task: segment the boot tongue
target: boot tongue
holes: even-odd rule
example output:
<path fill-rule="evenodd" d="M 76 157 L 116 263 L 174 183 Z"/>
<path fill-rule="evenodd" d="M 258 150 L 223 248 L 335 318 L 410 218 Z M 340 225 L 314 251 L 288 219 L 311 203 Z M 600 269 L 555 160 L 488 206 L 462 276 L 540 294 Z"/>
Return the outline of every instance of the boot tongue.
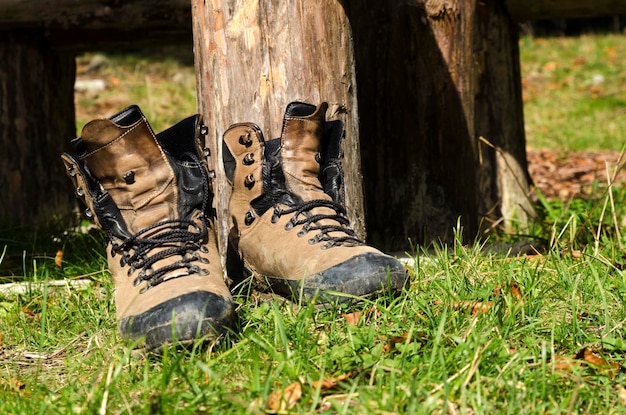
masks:
<path fill-rule="evenodd" d="M 148 226 L 167 219 L 173 219 L 177 217 L 175 192 L 173 184 L 174 174 L 165 155 L 157 144 L 154 134 L 144 117 L 140 116 L 139 120 L 129 125 L 121 125 L 109 120 L 102 119 L 90 122 L 83 128 L 80 143 L 85 152 L 82 157 L 91 173 L 109 193 L 120 210 L 131 233 L 135 233 Z"/>
<path fill-rule="evenodd" d="M 320 152 L 324 129 L 325 115 L 327 108 L 327 103 L 320 104 L 317 108 L 311 105 L 300 103 L 293 103 L 288 106 L 284 119 L 281 140 L 281 157 L 286 183 L 290 189 L 305 201 L 324 199 L 330 200 L 330 198 L 324 191 L 319 178 L 321 157 Z"/>

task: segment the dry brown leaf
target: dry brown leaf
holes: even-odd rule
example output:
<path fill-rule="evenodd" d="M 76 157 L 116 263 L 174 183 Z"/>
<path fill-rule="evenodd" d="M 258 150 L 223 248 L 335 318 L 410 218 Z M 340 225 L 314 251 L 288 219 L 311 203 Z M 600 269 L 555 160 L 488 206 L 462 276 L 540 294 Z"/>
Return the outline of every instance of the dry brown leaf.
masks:
<path fill-rule="evenodd" d="M 392 336 L 387 339 L 387 342 L 383 347 L 382 351 L 385 353 L 391 352 L 396 350 L 396 344 L 406 342 L 409 336 L 409 332 L 406 332 L 399 336 Z"/>
<path fill-rule="evenodd" d="M 22 310 L 23 313 L 30 317 L 36 318 L 37 317 L 36 313 L 26 307 L 23 307 Z"/>
<path fill-rule="evenodd" d="M 341 315 L 346 320 L 348 324 L 356 325 L 360 321 L 361 317 L 368 317 L 372 316 L 377 317 L 382 313 L 376 308 L 369 308 L 362 311 L 358 311 L 351 313 Z"/>
<path fill-rule="evenodd" d="M 580 366 L 581 361 L 568 357 L 564 356 L 560 356 L 556 355 L 552 360 L 554 363 L 554 368 L 557 370 L 564 370 L 571 371 L 575 367 Z"/>
<path fill-rule="evenodd" d="M 0 379 L 0 389 L 17 391 L 25 389 L 25 383 L 17 379 L 9 378 L 11 379 Z"/>
<path fill-rule="evenodd" d="M 488 311 L 493 307 L 494 303 L 492 301 L 488 301 L 486 302 L 474 302 L 471 309 L 471 314 L 473 315 L 480 314 L 484 313 Z"/>
<path fill-rule="evenodd" d="M 618 374 L 621 369 L 621 365 L 615 362 L 610 362 L 606 360 L 585 346 L 576 356 L 577 359 L 581 359 L 595 368 L 599 373 L 606 374 L 609 378 L 613 378 Z"/>
<path fill-rule="evenodd" d="M 521 299 L 522 297 L 521 290 L 518 284 L 514 282 L 510 282 L 512 283 L 509 283 L 509 289 L 512 296 L 517 299 Z M 502 289 L 500 285 L 501 284 L 496 284 L 492 292 L 493 296 L 498 296 L 502 295 Z"/>
<path fill-rule="evenodd" d="M 349 373 L 342 374 L 336 377 L 327 378 L 322 380 L 316 381 L 311 382 L 311 385 L 314 389 L 327 390 L 331 389 L 337 385 L 339 381 L 348 379 L 351 375 L 350 371 Z"/>
<path fill-rule="evenodd" d="M 360 311 L 356 311 L 356 312 L 345 314 L 342 315 L 347 322 L 347 323 L 352 325 L 356 325 L 360 319 L 362 313 Z"/>
<path fill-rule="evenodd" d="M 61 267 L 62 265 L 63 256 L 63 252 L 62 250 L 58 250 L 55 257 L 55 263 L 57 267 Z"/>
<path fill-rule="evenodd" d="M 515 283 L 511 283 L 510 286 L 511 294 L 514 298 L 519 300 L 520 299 L 522 298 L 522 295 L 520 287 Z"/>
<path fill-rule="evenodd" d="M 302 386 L 300 382 L 294 382 L 283 389 L 274 391 L 269 396 L 265 405 L 265 412 L 271 414 L 284 414 L 295 406 L 302 395 Z"/>
<path fill-rule="evenodd" d="M 575 259 L 579 259 L 583 256 L 581 251 L 579 250 L 572 250 L 571 253 L 572 258 Z"/>
<path fill-rule="evenodd" d="M 621 369 L 621 365 L 614 362 L 609 362 L 588 348 L 586 347 L 582 349 L 573 357 L 556 356 L 552 359 L 554 362 L 554 366 L 556 370 L 570 371 L 576 367 L 580 367 L 582 364 L 586 364 L 594 368 L 599 373 L 607 375 L 611 379 L 617 375 Z"/>

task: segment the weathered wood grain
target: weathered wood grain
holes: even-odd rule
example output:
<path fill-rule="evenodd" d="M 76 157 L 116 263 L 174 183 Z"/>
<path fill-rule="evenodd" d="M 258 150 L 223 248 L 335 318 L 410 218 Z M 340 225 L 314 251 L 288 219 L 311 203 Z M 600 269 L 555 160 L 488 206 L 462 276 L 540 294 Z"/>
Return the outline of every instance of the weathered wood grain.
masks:
<path fill-rule="evenodd" d="M 224 246 L 226 233 L 229 227 L 228 202 L 231 190 L 222 172 L 222 136 L 227 126 L 239 122 L 254 122 L 262 128 L 267 139 L 279 136 L 285 109 L 292 100 L 317 104 L 324 101 L 329 103 L 328 118 L 342 118 L 346 125 L 346 138 L 344 142 L 345 162 L 350 166 L 346 171 L 347 196 L 349 212 L 358 232 L 364 233 L 364 221 L 360 167 L 358 120 L 356 97 L 355 70 L 350 27 L 342 5 L 335 0 L 297 1 L 267 0 L 213 0 L 209 1 L 193 0 L 192 5 L 194 44 L 198 92 L 198 106 L 209 128 L 208 142 L 213 154 L 213 168 L 218 172 L 215 185 L 221 245 Z"/>

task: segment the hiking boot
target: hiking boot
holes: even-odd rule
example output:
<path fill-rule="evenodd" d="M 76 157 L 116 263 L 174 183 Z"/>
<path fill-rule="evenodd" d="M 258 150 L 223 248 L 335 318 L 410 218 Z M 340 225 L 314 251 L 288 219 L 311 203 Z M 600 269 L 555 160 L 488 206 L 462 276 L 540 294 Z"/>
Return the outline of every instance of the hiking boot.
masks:
<path fill-rule="evenodd" d="M 86 215 L 94 220 L 106 233 L 108 266 L 115 282 L 117 318 L 122 336 L 130 341 L 144 338 L 147 350 L 159 350 L 168 343 L 190 343 L 199 338 L 216 339 L 235 325 L 235 312 L 231 295 L 225 283 L 213 227 L 212 196 L 206 164 L 199 137 L 206 132 L 198 115 L 186 119 L 156 136 L 138 106 L 131 106 L 111 118 L 91 121 L 83 128 L 81 136 L 72 141 L 78 154 L 62 154 L 69 176 L 75 186 L 77 195 L 87 206 Z"/>
<path fill-rule="evenodd" d="M 232 186 L 232 195 L 228 204 L 233 224 L 229 239 L 230 250 L 227 265 L 228 276 L 234 280 L 243 274 L 252 276 L 257 286 L 296 301 L 349 302 L 381 293 L 400 291 L 408 280 L 403 266 L 397 260 L 362 242 L 351 227 L 347 218 L 344 199 L 343 172 L 340 163 L 340 144 L 343 134 L 343 124 L 339 121 L 325 122 L 326 102 L 317 107 L 308 104 L 293 102 L 287 107 L 283 122 L 281 137 L 266 141 L 260 128 L 252 123 L 240 123 L 231 126 L 224 134 L 224 164 L 226 175 Z"/>

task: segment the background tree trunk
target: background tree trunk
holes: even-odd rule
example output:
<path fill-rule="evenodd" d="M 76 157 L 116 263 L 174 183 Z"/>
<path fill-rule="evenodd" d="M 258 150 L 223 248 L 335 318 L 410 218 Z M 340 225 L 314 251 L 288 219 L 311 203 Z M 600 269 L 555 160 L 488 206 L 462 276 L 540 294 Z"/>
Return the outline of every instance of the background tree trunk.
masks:
<path fill-rule="evenodd" d="M 352 24 L 355 42 L 362 156 L 368 233 L 375 244 L 396 249 L 406 249 L 408 237 L 416 243 L 438 240 L 449 241 L 452 237 L 452 229 L 459 217 L 468 237 L 473 238 L 483 226 L 502 217 L 510 224 L 514 219 L 524 223 L 533 210 L 527 198 L 528 184 L 519 63 L 517 28 L 499 1 L 432 0 L 369 2 L 346 0 L 346 8 Z"/>
<path fill-rule="evenodd" d="M 2 151 L 0 157 L 0 218 L 15 225 L 34 225 L 50 223 L 53 213 L 69 212 L 73 199 L 59 155 L 76 133 L 73 94 L 75 74 L 75 58 L 73 54 L 57 52 L 47 46 L 42 30 L 0 32 L 0 147 Z"/>
<path fill-rule="evenodd" d="M 292 101 L 308 102 L 316 105 L 323 101 L 330 103 L 327 118 L 340 117 L 346 124 L 346 138 L 344 142 L 345 161 L 350 166 L 346 170 L 346 186 L 350 217 L 355 222 L 357 231 L 363 234 L 364 230 L 358 139 L 358 125 L 352 39 L 349 23 L 341 5 L 336 0 L 297 1 L 267 0 L 219 0 L 207 1 L 192 0 L 192 9 L 195 59 L 198 91 L 198 106 L 209 128 L 208 144 L 214 154 L 212 168 L 218 171 L 215 190 L 220 233 L 220 246 L 224 248 L 229 227 L 228 202 L 231 190 L 222 171 L 222 134 L 228 126 L 237 122 L 253 122 L 259 125 L 268 139 L 279 136 L 285 108 Z"/>

